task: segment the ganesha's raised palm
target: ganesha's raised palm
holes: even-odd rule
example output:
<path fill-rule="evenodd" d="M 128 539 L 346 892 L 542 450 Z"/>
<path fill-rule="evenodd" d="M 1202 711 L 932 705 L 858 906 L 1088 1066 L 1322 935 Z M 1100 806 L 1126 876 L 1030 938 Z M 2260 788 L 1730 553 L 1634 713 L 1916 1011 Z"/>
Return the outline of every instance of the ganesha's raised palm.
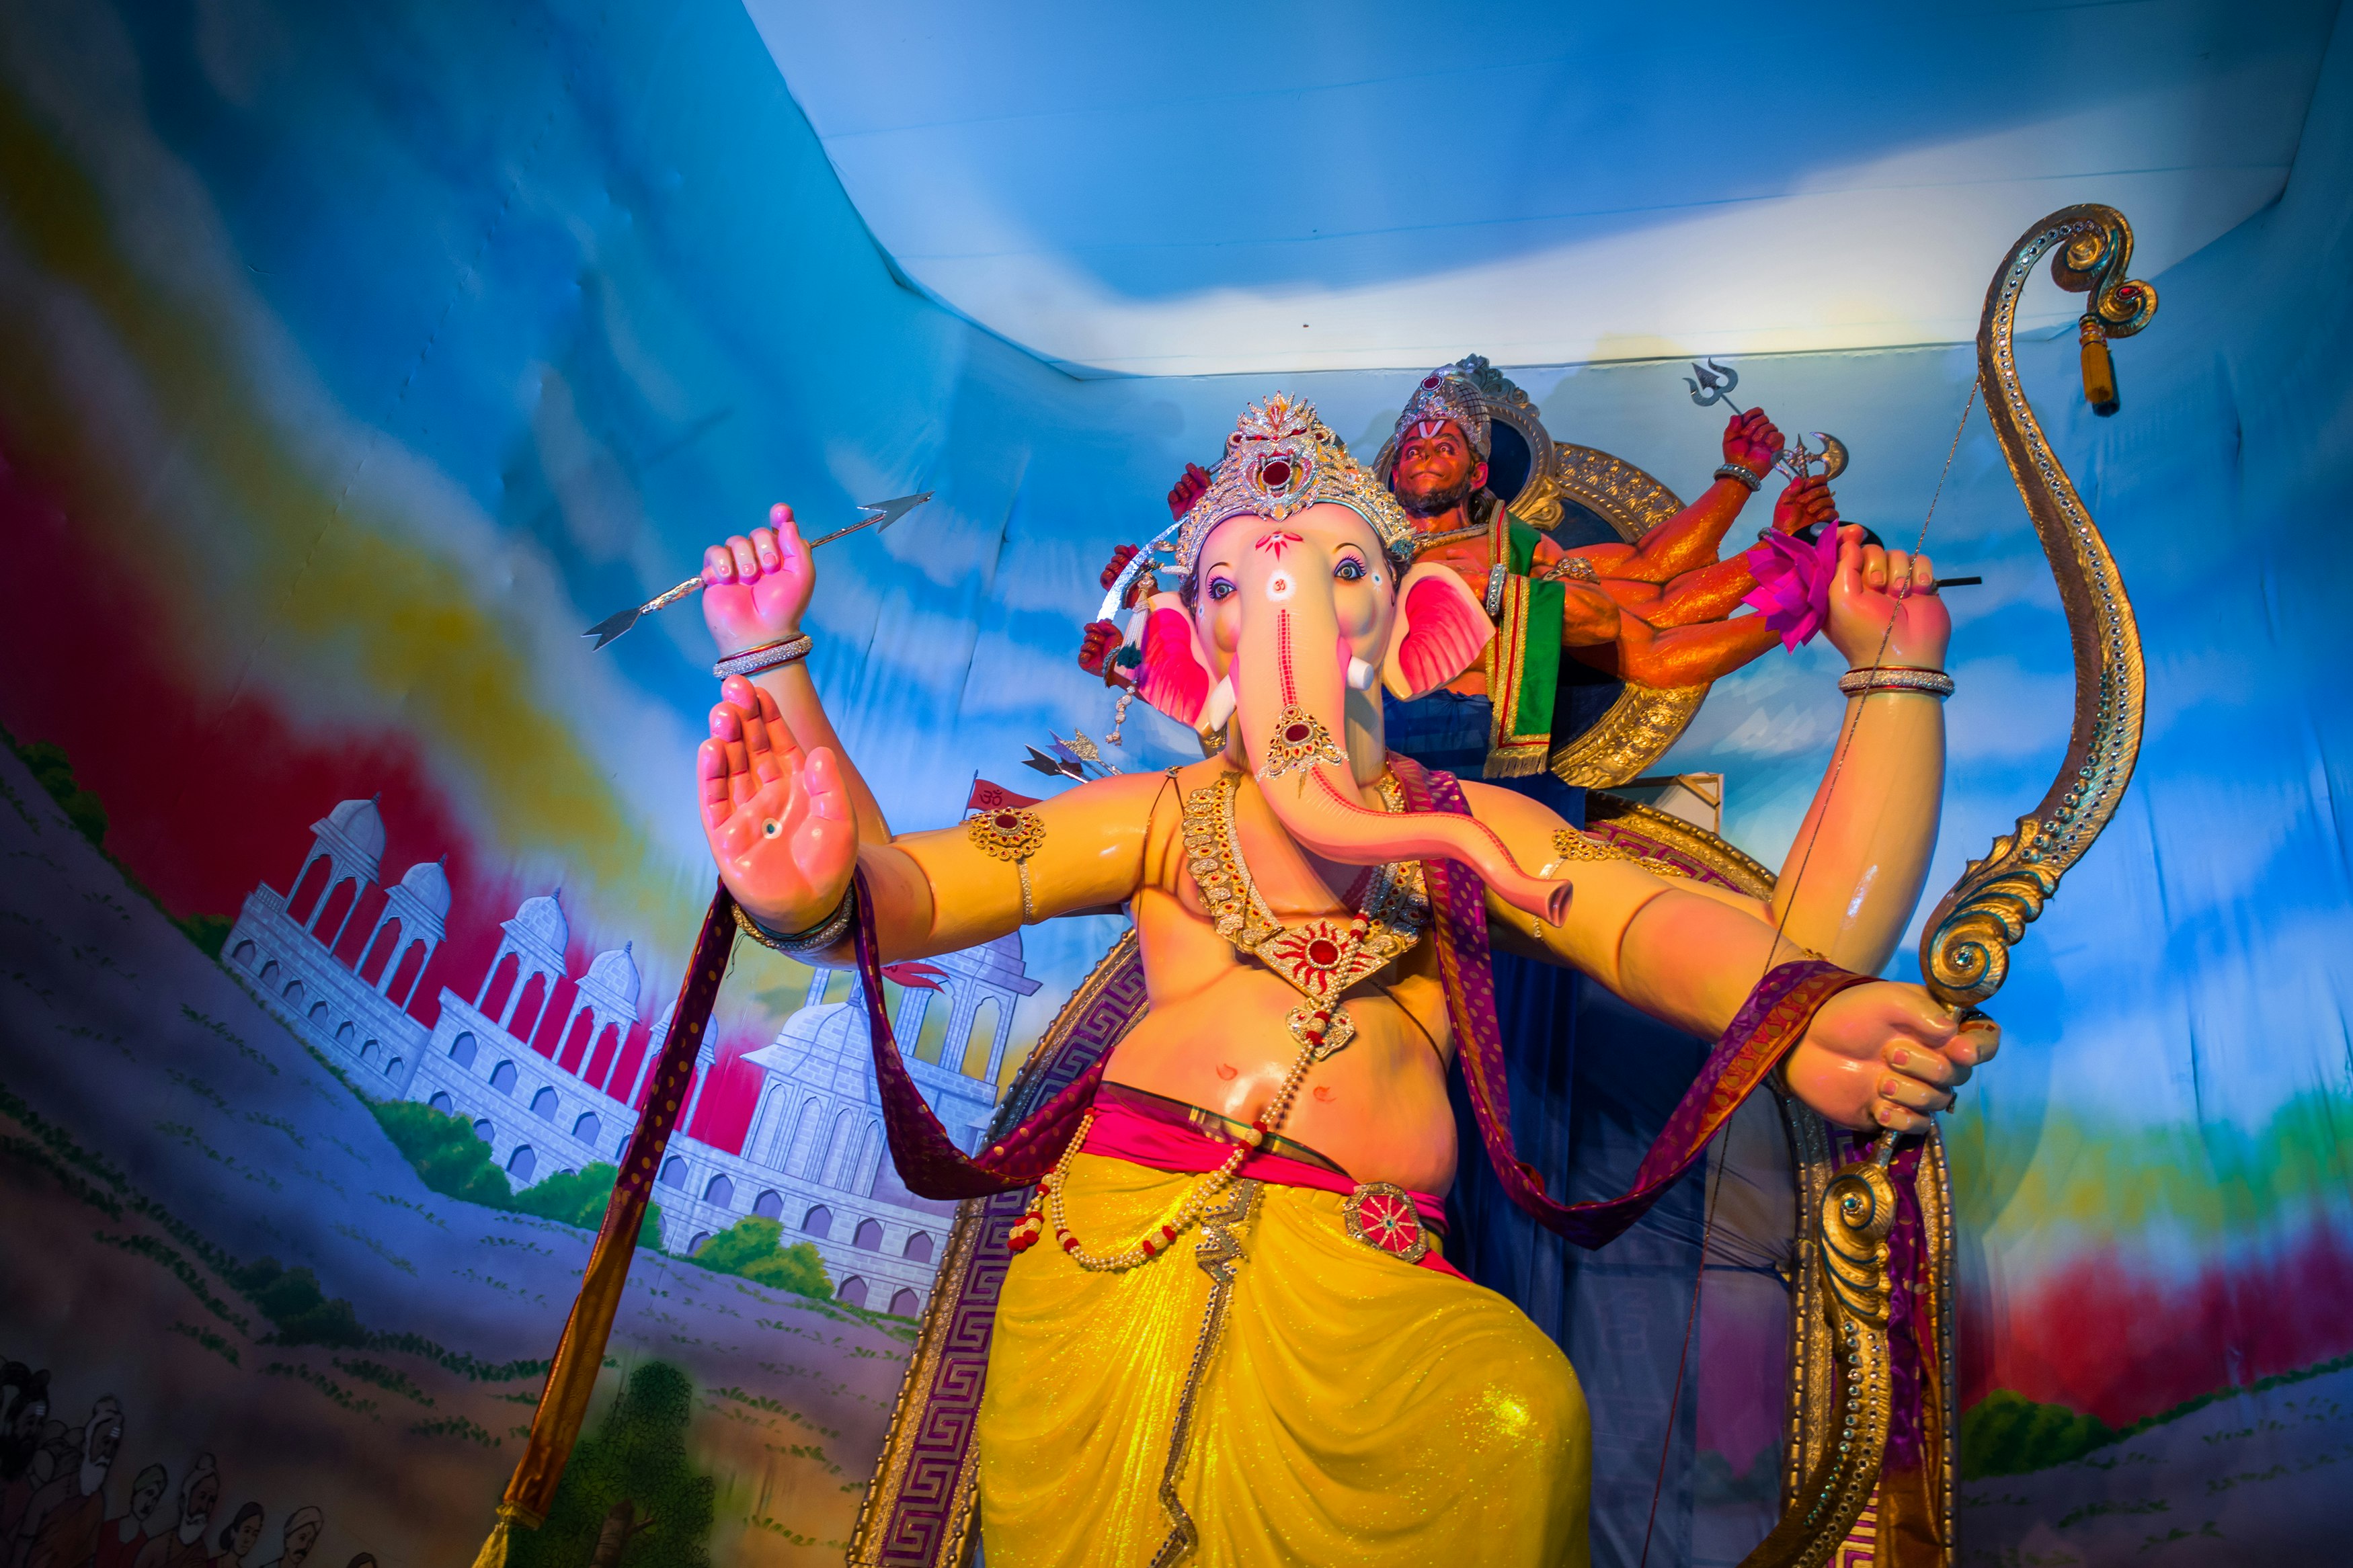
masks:
<path fill-rule="evenodd" d="M 804 753 L 792 742 L 774 699 L 739 676 L 729 679 L 710 716 L 711 735 L 697 753 L 705 833 L 723 879 L 739 904 L 760 923 L 776 931 L 800 931 L 819 923 L 837 906 L 850 879 L 858 850 L 857 827 L 839 761 L 828 747 Z"/>

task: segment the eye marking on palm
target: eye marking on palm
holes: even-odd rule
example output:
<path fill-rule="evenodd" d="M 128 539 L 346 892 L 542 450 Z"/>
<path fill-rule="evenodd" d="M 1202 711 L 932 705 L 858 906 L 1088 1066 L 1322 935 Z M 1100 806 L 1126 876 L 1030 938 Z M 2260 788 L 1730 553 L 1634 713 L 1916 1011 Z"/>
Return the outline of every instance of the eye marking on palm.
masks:
<path fill-rule="evenodd" d="M 711 738 L 698 751 L 706 837 L 732 892 L 754 917 L 783 922 L 776 929 L 802 930 L 820 921 L 838 902 L 854 864 L 857 847 L 856 826 L 838 763 L 824 747 L 805 754 L 794 743 L 772 697 L 738 677 L 726 683 L 725 699 L 710 711 Z"/>

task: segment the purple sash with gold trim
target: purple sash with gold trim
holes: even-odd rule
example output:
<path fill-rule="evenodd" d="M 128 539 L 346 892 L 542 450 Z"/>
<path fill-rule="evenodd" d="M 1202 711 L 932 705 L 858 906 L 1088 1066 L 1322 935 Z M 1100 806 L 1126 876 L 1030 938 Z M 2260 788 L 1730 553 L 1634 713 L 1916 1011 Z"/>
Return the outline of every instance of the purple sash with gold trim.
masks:
<path fill-rule="evenodd" d="M 1513 1202 L 1544 1226 L 1579 1247 L 1599 1247 L 1624 1232 L 1695 1162 L 1734 1111 L 1799 1041 L 1817 1010 L 1834 994 L 1869 979 L 1819 960 L 1788 963 L 1770 970 L 1747 997 L 1641 1163 L 1631 1189 L 1614 1199 L 1563 1205 L 1547 1196 L 1542 1173 L 1518 1158 L 1510 1131 L 1510 1100 L 1493 988 L 1483 884 L 1469 868 L 1451 861 L 1431 861 L 1423 866 L 1432 907 L 1432 931 L 1458 1053 L 1488 1159 Z M 1469 813 L 1457 778 L 1393 754 L 1390 764 L 1411 809 Z"/>
<path fill-rule="evenodd" d="M 1576 1245 L 1598 1247 L 1623 1232 L 1695 1161 L 1738 1105 L 1796 1044 L 1820 1006 L 1837 992 L 1867 980 L 1820 960 L 1784 963 L 1767 973 L 1742 1005 L 1639 1168 L 1633 1187 L 1616 1199 L 1563 1205 L 1546 1195 L 1542 1174 L 1518 1158 L 1510 1131 L 1510 1101 L 1494 1000 L 1483 884 L 1468 867 L 1432 860 L 1423 866 L 1432 907 L 1432 933 L 1457 1047 L 1488 1158 L 1514 1204 Z M 891 1152 L 904 1184 L 918 1196 L 944 1199 L 980 1197 L 1033 1185 L 1056 1163 L 1079 1124 L 1109 1061 L 1107 1048 L 1045 1105 L 974 1156 L 957 1147 L 920 1093 L 902 1058 L 885 1009 L 872 899 L 860 874 L 856 951 Z M 1393 754 L 1390 763 L 1411 809 L 1469 814 L 1456 777 Z"/>

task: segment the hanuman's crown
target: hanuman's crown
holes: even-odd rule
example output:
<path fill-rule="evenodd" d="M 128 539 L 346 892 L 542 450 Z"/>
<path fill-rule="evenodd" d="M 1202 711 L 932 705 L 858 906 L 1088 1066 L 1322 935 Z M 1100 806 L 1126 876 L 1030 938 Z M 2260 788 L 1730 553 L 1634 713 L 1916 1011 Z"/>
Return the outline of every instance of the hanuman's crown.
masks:
<path fill-rule="evenodd" d="M 1177 568 L 1188 579 L 1197 566 L 1201 546 L 1217 525 L 1234 516 L 1256 516 L 1280 521 L 1319 503 L 1339 504 L 1356 512 L 1372 530 L 1393 562 L 1409 563 L 1414 546 L 1414 527 L 1384 484 L 1351 457 L 1343 442 L 1317 416 L 1312 405 L 1276 393 L 1261 405 L 1245 409 L 1207 489 L 1186 513 L 1177 540 Z"/>
<path fill-rule="evenodd" d="M 1440 367 L 1422 379 L 1397 421 L 1393 435 L 1400 448 L 1415 425 L 1453 422 L 1463 431 L 1481 462 L 1492 458 L 1491 423 L 1484 396 L 1459 364 Z"/>

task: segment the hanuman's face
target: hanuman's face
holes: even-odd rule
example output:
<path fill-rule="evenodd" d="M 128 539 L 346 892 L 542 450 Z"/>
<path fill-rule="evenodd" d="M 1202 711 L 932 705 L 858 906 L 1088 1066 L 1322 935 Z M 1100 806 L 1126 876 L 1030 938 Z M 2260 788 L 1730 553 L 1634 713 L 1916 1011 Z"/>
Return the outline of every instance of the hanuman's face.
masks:
<path fill-rule="evenodd" d="M 1399 446 L 1392 475 L 1392 491 L 1408 503 L 1459 489 L 1466 493 L 1485 482 L 1486 468 L 1458 425 L 1449 420 L 1434 426 L 1418 426 L 1409 430 Z"/>

